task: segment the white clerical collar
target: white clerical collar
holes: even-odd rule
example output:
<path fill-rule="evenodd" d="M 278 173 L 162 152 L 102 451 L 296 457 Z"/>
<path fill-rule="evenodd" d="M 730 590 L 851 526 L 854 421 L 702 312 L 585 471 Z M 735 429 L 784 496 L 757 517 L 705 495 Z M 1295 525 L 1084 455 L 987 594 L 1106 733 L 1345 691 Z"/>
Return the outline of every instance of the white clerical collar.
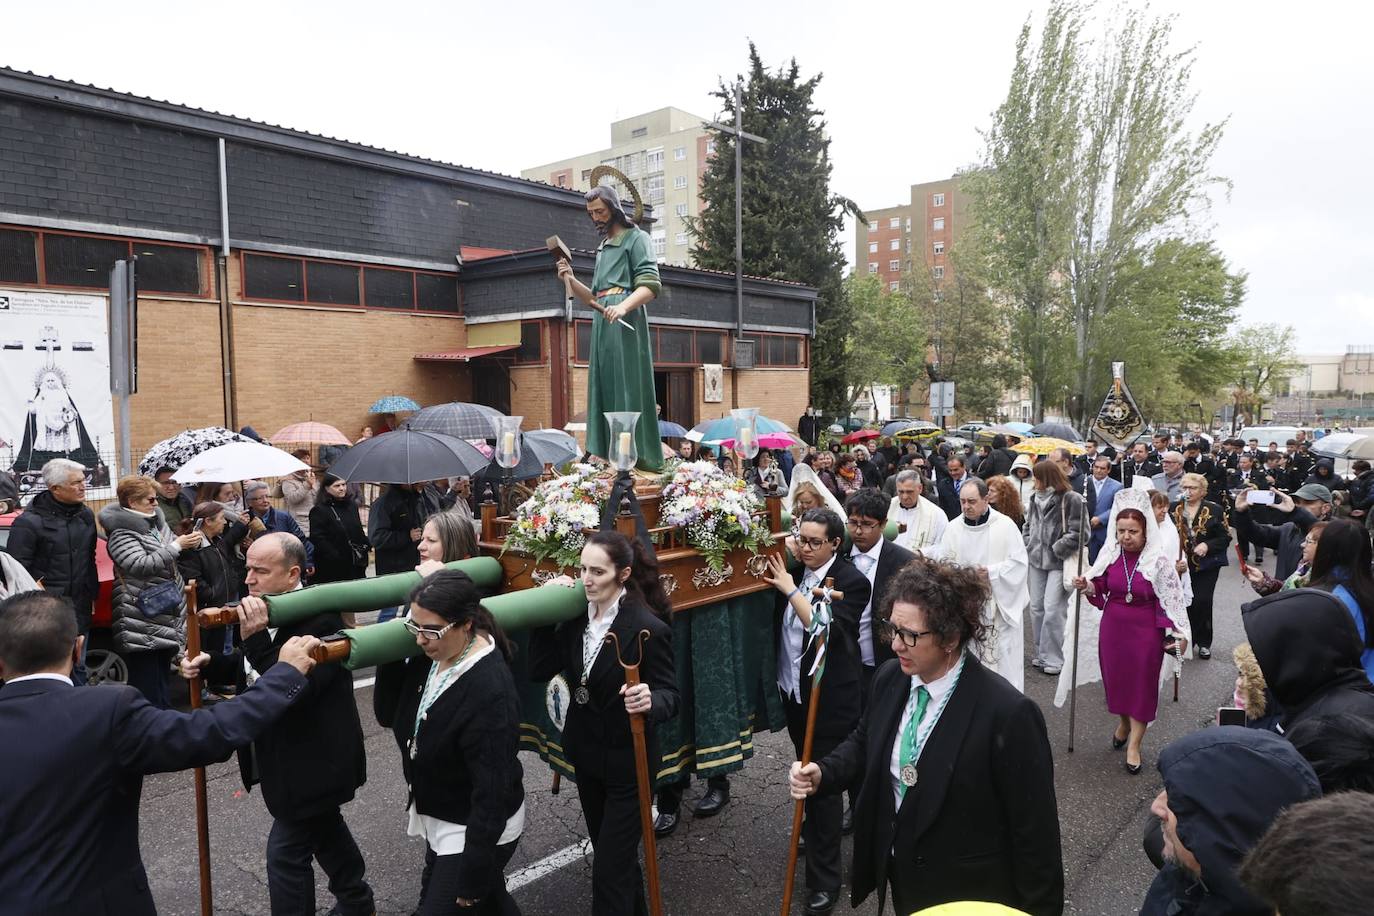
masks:
<path fill-rule="evenodd" d="M 51 672 L 42 672 L 33 674 L 16 677 L 9 679 L 6 683 L 11 685 L 26 681 L 44 679 L 59 681 L 71 686 L 74 684 L 69 676 Z"/>

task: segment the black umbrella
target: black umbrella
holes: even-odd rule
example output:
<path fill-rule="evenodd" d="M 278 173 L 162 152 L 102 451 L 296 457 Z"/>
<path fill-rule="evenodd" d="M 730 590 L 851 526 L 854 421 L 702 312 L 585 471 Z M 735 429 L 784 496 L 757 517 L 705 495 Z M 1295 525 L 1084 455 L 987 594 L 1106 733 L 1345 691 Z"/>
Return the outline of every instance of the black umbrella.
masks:
<path fill-rule="evenodd" d="M 531 449 L 526 448 L 522 450 L 521 459 L 517 466 L 509 471 L 498 464 L 494 458 L 489 462 L 484 458 L 484 466 L 473 478 L 474 489 L 481 483 L 489 481 L 497 484 L 509 480 L 525 480 L 540 477 L 544 470 L 543 465 Z"/>
<path fill-rule="evenodd" d="M 581 453 L 575 438 L 562 430 L 548 429 L 540 429 L 522 433 L 523 446 L 522 455 L 532 453 L 537 461 L 543 464 L 561 465 L 578 457 Z"/>
<path fill-rule="evenodd" d="M 1070 425 L 1063 423 L 1046 421 L 1033 426 L 1030 432 L 1035 435 L 1062 439 L 1071 442 L 1081 442 L 1084 437 Z"/>
<path fill-rule="evenodd" d="M 485 467 L 487 459 L 477 448 L 464 440 L 432 432 L 404 428 L 362 440 L 353 446 L 330 467 L 330 472 L 346 480 L 394 484 L 409 484 L 458 476 L 470 476 Z"/>
<path fill-rule="evenodd" d="M 424 408 L 413 415 L 407 422 L 410 429 L 435 432 L 462 439 L 491 439 L 496 435 L 493 420 L 505 417 L 500 411 L 485 405 L 462 402 L 451 402 Z"/>

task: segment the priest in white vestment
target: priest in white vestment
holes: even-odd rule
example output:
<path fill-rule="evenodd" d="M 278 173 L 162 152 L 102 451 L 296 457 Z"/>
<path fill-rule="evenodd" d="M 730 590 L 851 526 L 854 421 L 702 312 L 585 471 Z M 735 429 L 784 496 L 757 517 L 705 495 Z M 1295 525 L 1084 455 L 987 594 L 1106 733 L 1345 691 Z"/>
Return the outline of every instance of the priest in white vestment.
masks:
<path fill-rule="evenodd" d="M 935 503 L 925 498 L 926 481 L 918 471 L 908 468 L 897 473 L 895 483 L 896 495 L 889 506 L 888 521 L 897 523 L 899 532 L 894 542 L 898 545 L 914 552 L 928 547 L 940 540 L 948 524 L 944 511 Z"/>
<path fill-rule="evenodd" d="M 921 551 L 925 556 L 983 569 L 991 588 L 991 593 L 982 618 L 992 631 L 986 643 L 979 648 L 980 660 L 1024 693 L 1024 641 L 1023 618 L 1029 599 L 1027 584 L 1028 560 L 1022 533 L 1012 521 L 991 507 L 987 500 L 987 485 L 981 478 L 970 477 L 959 492 L 961 514 L 950 520 L 940 541 Z"/>

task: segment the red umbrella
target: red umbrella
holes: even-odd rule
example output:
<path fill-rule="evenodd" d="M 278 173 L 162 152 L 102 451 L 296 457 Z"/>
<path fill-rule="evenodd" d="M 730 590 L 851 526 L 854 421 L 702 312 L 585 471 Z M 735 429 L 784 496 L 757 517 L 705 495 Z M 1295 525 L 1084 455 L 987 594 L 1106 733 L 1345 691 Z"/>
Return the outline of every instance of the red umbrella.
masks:
<path fill-rule="evenodd" d="M 842 444 L 855 444 L 869 439 L 878 438 L 880 435 L 879 431 L 871 429 L 860 429 L 845 436 L 841 439 Z"/>

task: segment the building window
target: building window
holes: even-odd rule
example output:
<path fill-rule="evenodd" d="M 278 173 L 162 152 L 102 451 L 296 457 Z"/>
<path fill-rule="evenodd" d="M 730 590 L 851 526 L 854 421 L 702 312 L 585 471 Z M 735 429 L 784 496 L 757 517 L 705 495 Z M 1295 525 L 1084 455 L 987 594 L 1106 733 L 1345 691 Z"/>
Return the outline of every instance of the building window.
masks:
<path fill-rule="evenodd" d="M 905 219 L 905 230 L 909 232 L 911 229 L 911 220 L 909 217 Z"/>
<path fill-rule="evenodd" d="M 675 205 L 675 215 L 680 218 L 684 218 L 688 216 L 689 205 L 686 203 L 680 203 Z"/>
<path fill-rule="evenodd" d="M 889 219 L 889 229 L 899 229 L 901 226 L 901 217 L 894 217 Z"/>
<path fill-rule="evenodd" d="M 932 207 L 943 207 L 945 204 L 945 193 L 936 193 L 932 195 Z"/>
<path fill-rule="evenodd" d="M 942 217 L 937 217 L 932 220 L 932 231 L 943 231 L 945 227 L 945 219 Z"/>
<path fill-rule="evenodd" d="M 706 145 L 706 154 L 709 156 L 715 154 L 716 150 L 716 141 L 713 139 L 708 139 Z"/>
<path fill-rule="evenodd" d="M 649 177 L 646 183 L 646 187 L 648 198 L 650 204 L 658 205 L 663 203 L 665 199 L 664 182 L 664 178 L 661 174 Z"/>
<path fill-rule="evenodd" d="M 419 311 L 455 314 L 460 313 L 457 278 L 453 275 L 419 272 L 415 272 L 416 285 L 417 307 Z"/>
<path fill-rule="evenodd" d="M 870 275 L 877 274 L 879 265 L 875 262 L 869 262 L 868 267 L 868 271 Z"/>
<path fill-rule="evenodd" d="M 639 127 L 633 129 L 631 135 L 632 138 L 639 138 L 647 136 L 647 127 Z"/>
<path fill-rule="evenodd" d="M 361 272 L 358 266 L 323 262 L 309 261 L 305 263 L 308 295 L 311 301 L 331 304 L 357 306 L 361 304 L 359 281 Z"/>
<path fill-rule="evenodd" d="M 879 223 L 875 220 L 869 222 L 868 227 L 870 232 L 877 232 Z"/>
<path fill-rule="evenodd" d="M 911 252 L 912 242 L 909 236 L 905 241 L 905 250 L 908 254 Z"/>
<path fill-rule="evenodd" d="M 664 167 L 664 149 L 661 147 L 649 150 L 646 152 L 646 174 L 652 174 L 662 172 Z"/>
<path fill-rule="evenodd" d="M 654 359 L 655 365 L 674 364 L 691 364 L 693 360 L 693 334 L 692 330 L 661 327 L 656 329 L 657 349 Z"/>
<path fill-rule="evenodd" d="M 757 366 L 766 367 L 804 368 L 807 364 L 806 346 L 802 337 L 793 335 L 771 334 L 745 334 L 744 338 L 755 340 L 755 357 Z"/>
<path fill-rule="evenodd" d="M 303 284 L 303 262 L 299 259 L 244 254 L 243 259 L 244 294 L 246 298 L 296 302 L 305 302 L 305 292 Z"/>
<path fill-rule="evenodd" d="M 722 358 L 725 351 L 725 332 L 720 331 L 670 327 L 655 327 L 650 329 L 651 339 L 654 349 L 653 358 L 655 365 L 679 365 L 722 364 Z M 589 361 L 592 322 L 584 320 L 577 320 L 574 329 L 574 363 L 585 364 Z"/>
<path fill-rule="evenodd" d="M 651 242 L 654 256 L 659 259 L 663 258 L 665 254 L 666 238 L 666 230 L 654 230 L 651 234 Z"/>
<path fill-rule="evenodd" d="M 894 272 L 901 270 L 901 264 L 900 259 L 889 260 L 889 271 Z"/>
<path fill-rule="evenodd" d="M 901 250 L 901 239 L 892 239 L 890 242 L 890 246 L 889 250 L 893 251 L 897 251 Z"/>
<path fill-rule="evenodd" d="M 933 254 L 940 255 L 944 253 L 945 249 L 945 245 L 944 241 L 935 241 L 933 244 Z"/>
<path fill-rule="evenodd" d="M 687 176 L 683 175 L 679 175 L 674 178 L 674 189 L 679 190 L 687 189 Z"/>
<path fill-rule="evenodd" d="M 933 266 L 933 278 L 938 280 L 943 279 L 945 271 L 944 266 Z"/>
<path fill-rule="evenodd" d="M 900 286 L 900 281 L 894 281 L 889 282 L 889 290 L 894 292 L 899 290 Z"/>
<path fill-rule="evenodd" d="M 679 147 L 675 147 L 673 157 L 675 161 L 684 161 L 686 158 L 686 146 L 681 146 Z"/>
<path fill-rule="evenodd" d="M 373 308 L 410 310 L 414 308 L 414 286 L 413 273 L 409 271 L 370 267 L 365 267 L 364 272 L 365 295 L 367 305 Z"/>
<path fill-rule="evenodd" d="M 581 175 L 581 180 L 585 183 L 590 181 L 591 169 L 583 169 Z"/>
<path fill-rule="evenodd" d="M 37 249 L 38 234 L 34 232 L 6 229 L 0 229 L 0 282 L 8 282 L 24 284 L 38 284 L 39 280 Z"/>
<path fill-rule="evenodd" d="M 134 242 L 132 248 L 133 254 L 137 257 L 136 282 L 139 289 L 147 292 L 184 293 L 199 296 L 202 290 L 201 269 L 203 262 L 203 250 L 189 247 Z"/>
<path fill-rule="evenodd" d="M 878 251 L 878 242 L 869 242 L 869 254 L 876 254 Z"/>
<path fill-rule="evenodd" d="M 695 331 L 696 361 L 702 364 L 723 364 L 723 358 L 725 334 L 721 332 L 703 331 Z"/>
<path fill-rule="evenodd" d="M 675 245 L 688 245 L 689 237 L 687 232 L 678 232 L 675 236 Z"/>
<path fill-rule="evenodd" d="M 561 188 L 568 188 L 568 175 L 565 173 L 560 173 L 557 177 L 556 185 Z"/>
<path fill-rule="evenodd" d="M 542 364 L 544 358 L 543 347 L 543 321 L 521 321 L 521 335 L 520 346 L 515 352 L 514 365 L 521 365 Z"/>

